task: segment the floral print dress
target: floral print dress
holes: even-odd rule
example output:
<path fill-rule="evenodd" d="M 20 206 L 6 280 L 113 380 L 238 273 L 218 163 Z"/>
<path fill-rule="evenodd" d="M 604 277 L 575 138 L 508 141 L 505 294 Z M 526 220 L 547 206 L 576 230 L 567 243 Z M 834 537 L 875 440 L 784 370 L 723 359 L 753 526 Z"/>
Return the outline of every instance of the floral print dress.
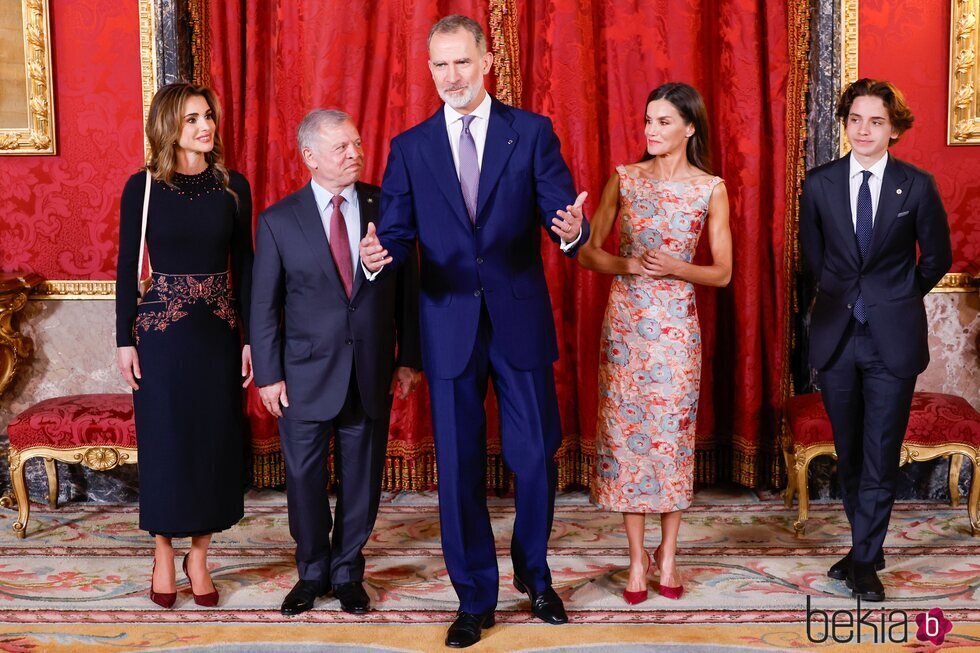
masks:
<path fill-rule="evenodd" d="M 602 329 L 596 450 L 597 468 L 590 498 L 598 507 L 620 512 L 661 513 L 685 509 L 691 504 L 693 493 L 694 443 L 701 368 L 701 338 L 692 283 L 674 279 L 651 279 L 636 275 L 617 275 L 613 281 Z M 710 195 L 721 179 L 716 177 L 696 182 L 672 182 L 631 176 L 624 166 L 618 166 L 620 189 L 620 256 L 636 257 L 651 249 L 660 249 L 686 262 L 691 262 L 707 217 Z"/>

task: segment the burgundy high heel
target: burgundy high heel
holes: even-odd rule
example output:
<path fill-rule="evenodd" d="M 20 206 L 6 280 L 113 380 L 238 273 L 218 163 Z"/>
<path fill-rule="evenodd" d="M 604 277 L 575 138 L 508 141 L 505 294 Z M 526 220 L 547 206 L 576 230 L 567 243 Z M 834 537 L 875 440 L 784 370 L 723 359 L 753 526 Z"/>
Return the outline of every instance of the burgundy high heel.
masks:
<path fill-rule="evenodd" d="M 188 573 L 187 568 L 188 553 L 184 555 L 182 566 L 184 572 L 188 579 L 195 603 L 198 605 L 206 607 L 213 607 L 218 605 L 219 599 L 219 593 L 215 586 L 215 590 L 209 593 L 200 595 L 194 592 L 193 583 Z"/>
<path fill-rule="evenodd" d="M 642 590 L 636 591 L 632 591 L 624 589 L 623 593 L 623 597 L 627 604 L 632 605 L 636 605 L 648 599 L 648 590 L 646 587 Z M 644 581 L 650 571 L 652 564 L 649 552 L 645 550 L 647 567 L 644 573 Z"/>
<path fill-rule="evenodd" d="M 666 598 L 676 600 L 681 598 L 684 592 L 684 588 L 683 585 L 673 586 L 665 586 L 661 583 L 657 582 L 658 594 Z M 658 546 L 654 554 L 654 559 L 657 563 L 658 571 L 660 566 L 659 557 L 661 546 Z"/>
<path fill-rule="evenodd" d="M 149 594 L 151 601 L 166 609 L 170 609 L 174 606 L 176 599 L 176 592 L 170 593 L 166 593 L 156 592 L 153 588 L 153 573 L 155 570 L 155 558 L 154 560 L 151 573 L 151 578 Z"/>

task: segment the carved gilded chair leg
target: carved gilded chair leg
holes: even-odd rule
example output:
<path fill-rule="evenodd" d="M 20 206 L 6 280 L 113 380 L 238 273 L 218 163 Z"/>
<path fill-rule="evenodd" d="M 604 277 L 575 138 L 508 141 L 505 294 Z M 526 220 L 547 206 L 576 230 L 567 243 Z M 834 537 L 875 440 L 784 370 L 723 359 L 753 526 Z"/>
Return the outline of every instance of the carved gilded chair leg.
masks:
<path fill-rule="evenodd" d="M 18 508 L 18 519 L 13 525 L 13 531 L 18 538 L 24 538 L 26 534 L 26 528 L 29 518 L 30 504 L 24 476 L 24 460 L 18 458 L 15 462 L 12 456 L 10 473 Z"/>
<path fill-rule="evenodd" d="M 56 463 L 53 458 L 45 457 L 44 462 L 47 476 L 48 486 L 48 504 L 51 509 L 57 509 L 58 505 L 58 480 Z"/>
<path fill-rule="evenodd" d="M 963 462 L 964 456 L 957 454 L 951 454 L 949 457 L 949 467 L 948 486 L 949 490 L 951 507 L 956 509 L 960 503 L 960 497 L 958 483 Z"/>
<path fill-rule="evenodd" d="M 980 534 L 980 452 L 976 452 L 971 461 L 973 465 L 973 476 L 971 482 L 971 488 L 968 503 L 968 514 L 970 519 L 972 534 L 976 535 Z"/>
<path fill-rule="evenodd" d="M 787 509 L 792 507 L 794 496 L 799 493 L 799 489 L 795 471 L 795 455 L 789 450 L 784 448 L 784 456 L 787 473 L 787 486 L 784 492 L 784 504 Z"/>
<path fill-rule="evenodd" d="M 781 445 L 784 457 L 787 479 L 787 485 L 784 492 L 784 504 L 787 509 L 791 508 L 794 496 L 798 491 L 795 474 L 795 456 L 793 452 L 793 437 L 785 417 L 782 422 Z"/>
<path fill-rule="evenodd" d="M 809 510 L 808 481 L 807 477 L 810 458 L 805 452 L 802 453 L 798 451 L 796 455 L 795 467 L 798 503 L 798 518 L 794 525 L 796 535 L 800 536 L 804 534 Z"/>

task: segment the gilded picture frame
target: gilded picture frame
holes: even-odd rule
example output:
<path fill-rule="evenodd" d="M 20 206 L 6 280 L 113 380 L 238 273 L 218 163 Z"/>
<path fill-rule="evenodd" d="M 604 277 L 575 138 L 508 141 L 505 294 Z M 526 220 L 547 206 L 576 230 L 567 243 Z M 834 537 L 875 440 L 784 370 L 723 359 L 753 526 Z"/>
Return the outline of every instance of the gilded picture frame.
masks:
<path fill-rule="evenodd" d="M 980 145 L 980 64 L 980 46 L 980 0 L 952 0 L 949 84 L 949 115 L 947 137 L 947 145 Z"/>
<path fill-rule="evenodd" d="M 56 155 L 54 116 L 49 11 L 48 0 L 0 0 L 0 155 Z"/>
<path fill-rule="evenodd" d="M 840 6 L 840 86 L 838 90 L 842 90 L 858 79 L 859 31 L 859 0 L 842 0 Z M 839 155 L 843 156 L 850 151 L 850 145 L 842 126 L 839 131 Z"/>

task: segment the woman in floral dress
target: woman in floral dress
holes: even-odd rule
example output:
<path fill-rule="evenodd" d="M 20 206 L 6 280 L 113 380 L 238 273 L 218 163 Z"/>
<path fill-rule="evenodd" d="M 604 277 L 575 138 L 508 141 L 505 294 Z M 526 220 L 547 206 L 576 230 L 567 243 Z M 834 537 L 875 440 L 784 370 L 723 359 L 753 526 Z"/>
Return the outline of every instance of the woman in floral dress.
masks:
<path fill-rule="evenodd" d="M 630 554 L 629 578 L 623 597 L 631 604 L 647 599 L 647 576 L 654 564 L 644 546 L 645 514 L 661 514 L 661 543 L 653 556 L 660 574 L 659 593 L 669 598 L 679 598 L 683 590 L 674 561 L 682 512 L 692 503 L 695 433 L 701 366 L 701 338 L 695 303 L 694 283 L 722 287 L 730 281 L 732 256 L 727 193 L 722 179 L 711 175 L 706 112 L 702 98 L 693 87 L 680 83 L 668 83 L 657 88 L 648 96 L 645 120 L 646 149 L 640 163 L 618 166 L 604 190 L 592 224 L 592 235 L 577 259 L 586 268 L 614 276 L 603 324 L 599 376 L 599 409 L 596 442 L 597 468 L 591 498 L 598 507 L 623 513 Z M 709 265 L 692 264 L 701 231 L 707 231 L 713 262 Z M 615 223 L 619 213 L 619 255 L 610 254 L 602 248 Z"/>

